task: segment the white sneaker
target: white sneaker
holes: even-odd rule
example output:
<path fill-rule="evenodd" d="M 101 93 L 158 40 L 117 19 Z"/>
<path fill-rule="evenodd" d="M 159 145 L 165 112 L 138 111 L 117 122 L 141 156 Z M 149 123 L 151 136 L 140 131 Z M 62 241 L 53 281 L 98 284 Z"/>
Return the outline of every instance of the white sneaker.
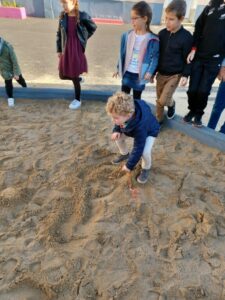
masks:
<path fill-rule="evenodd" d="M 76 100 L 74 100 L 70 103 L 69 108 L 74 110 L 79 108 L 81 105 L 81 101 L 79 101 L 75 99 Z"/>
<path fill-rule="evenodd" d="M 8 98 L 8 106 L 10 107 L 14 107 L 14 98 Z"/>

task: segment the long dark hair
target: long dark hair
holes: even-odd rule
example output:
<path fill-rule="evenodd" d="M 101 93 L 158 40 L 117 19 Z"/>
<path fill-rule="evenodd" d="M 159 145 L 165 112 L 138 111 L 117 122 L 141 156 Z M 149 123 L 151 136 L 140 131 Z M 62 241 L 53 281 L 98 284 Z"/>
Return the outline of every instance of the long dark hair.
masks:
<path fill-rule="evenodd" d="M 147 31 L 150 32 L 151 32 L 150 28 L 150 24 L 152 19 L 152 10 L 150 6 L 147 2 L 143 1 L 141 1 L 133 5 L 132 10 L 136 12 L 140 17 L 147 17 L 146 28 Z"/>

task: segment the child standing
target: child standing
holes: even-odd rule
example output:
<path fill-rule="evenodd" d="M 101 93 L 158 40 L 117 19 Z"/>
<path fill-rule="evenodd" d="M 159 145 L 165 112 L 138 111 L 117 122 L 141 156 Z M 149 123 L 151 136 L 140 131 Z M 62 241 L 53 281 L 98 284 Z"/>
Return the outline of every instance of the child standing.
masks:
<path fill-rule="evenodd" d="M 0 36 L 0 71 L 1 75 L 5 81 L 5 88 L 8 98 L 8 106 L 12 107 L 14 106 L 13 89 L 13 84 L 12 82 L 14 78 L 22 87 L 27 87 L 25 80 L 22 75 L 21 72 L 13 46 L 2 38 Z"/>
<path fill-rule="evenodd" d="M 145 88 L 145 84 L 150 81 L 156 69 L 158 61 L 159 45 L 158 37 L 151 32 L 150 27 L 152 16 L 152 12 L 150 6 L 144 1 L 140 1 L 133 6 L 131 12 L 131 18 L 133 29 L 123 34 L 121 40 L 119 62 L 117 68 L 117 72 L 112 75 L 117 78 L 118 74 L 122 77 L 122 91 L 129 94 L 132 88 L 133 90 L 133 95 L 134 99 L 141 99 L 142 92 Z"/>
<path fill-rule="evenodd" d="M 156 119 L 151 112 L 149 105 L 144 100 L 135 100 L 129 95 L 123 92 L 118 92 L 108 99 L 106 107 L 107 113 L 111 116 L 114 123 L 115 124 L 111 138 L 117 145 L 121 154 L 111 163 L 118 164 L 127 159 L 127 163 L 123 166 L 123 171 L 129 172 L 132 171 L 142 156 L 142 168 L 141 172 L 137 178 L 138 182 L 143 184 L 147 182 L 151 165 L 151 153 L 154 142 L 159 132 L 159 125 Z M 128 137 L 132 137 L 134 140 L 133 149 L 129 155 L 125 140 Z"/>
<path fill-rule="evenodd" d="M 167 115 L 167 119 L 172 119 L 175 114 L 175 102 L 172 97 L 179 83 L 182 87 L 186 85 L 188 77 L 190 74 L 190 65 L 187 64 L 186 60 L 192 46 L 192 35 L 182 27 L 182 22 L 186 13 L 186 2 L 183 0 L 173 0 L 167 7 L 165 11 L 165 18 L 166 28 L 159 32 L 160 48 L 159 62 L 157 70 L 158 72 L 156 78 L 157 82 L 156 87 L 157 96 L 156 105 L 156 114 L 157 120 L 161 123 L 163 122 L 164 114 L 164 107 L 168 106 Z"/>
<path fill-rule="evenodd" d="M 208 97 L 210 93 L 213 83 L 219 72 L 223 58 L 225 57 L 225 4 L 224 0 L 212 0 L 205 8 L 197 20 L 195 25 L 195 29 L 193 37 L 193 46 L 188 58 L 188 62 L 193 61 L 190 78 L 189 88 L 187 93 L 188 95 L 188 106 L 189 112 L 183 119 L 186 123 L 191 123 L 194 117 L 193 125 L 197 127 L 202 127 L 202 115 L 204 114 L 204 110 L 207 105 Z"/>
<path fill-rule="evenodd" d="M 96 29 L 97 28 L 95 24 L 87 13 L 79 11 L 78 0 L 60 0 L 64 10 L 61 14 L 59 21 L 59 25 L 57 33 L 57 51 L 59 59 L 59 78 L 64 79 L 70 80 L 73 82 L 75 95 L 75 99 L 70 103 L 69 108 L 72 109 L 76 109 L 81 106 L 80 93 L 81 93 L 80 78 L 79 79 L 80 74 L 87 72 L 87 61 L 85 55 L 85 50 L 88 38 L 92 36 Z"/>
<path fill-rule="evenodd" d="M 219 73 L 218 78 L 220 80 L 221 80 L 213 108 L 211 114 L 209 121 L 207 126 L 210 128 L 215 129 L 222 113 L 225 108 L 225 58 L 222 63 L 222 66 Z M 225 134 L 225 121 L 221 128 L 220 127 L 220 132 Z"/>

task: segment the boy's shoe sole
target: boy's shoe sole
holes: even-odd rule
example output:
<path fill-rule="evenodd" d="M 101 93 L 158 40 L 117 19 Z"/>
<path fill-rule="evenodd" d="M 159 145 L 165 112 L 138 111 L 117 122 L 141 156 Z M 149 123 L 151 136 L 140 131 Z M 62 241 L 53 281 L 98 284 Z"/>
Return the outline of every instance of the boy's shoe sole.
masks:
<path fill-rule="evenodd" d="M 123 161 L 127 160 L 129 157 L 129 153 L 125 155 L 121 155 L 112 161 L 113 166 L 114 165 L 118 165 L 119 164 Z"/>

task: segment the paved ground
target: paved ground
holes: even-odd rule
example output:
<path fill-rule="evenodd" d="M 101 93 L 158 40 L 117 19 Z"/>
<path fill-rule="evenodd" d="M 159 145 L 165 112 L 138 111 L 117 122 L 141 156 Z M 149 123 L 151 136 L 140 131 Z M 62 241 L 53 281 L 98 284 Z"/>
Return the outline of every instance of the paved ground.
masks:
<path fill-rule="evenodd" d="M 38 87 L 44 85 L 54 85 L 71 88 L 71 83 L 68 81 L 61 81 L 58 77 L 57 67 L 58 61 L 56 53 L 55 42 L 57 24 L 57 20 L 34 18 L 30 18 L 23 20 L 0 19 L 1 36 L 13 44 L 15 49 L 24 75 L 30 87 Z M 104 91 L 112 90 L 112 91 L 120 89 L 120 79 L 112 79 L 112 73 L 114 72 L 118 56 L 119 46 L 121 33 L 130 28 L 129 24 L 125 25 L 99 25 L 95 35 L 89 41 L 87 51 L 87 55 L 89 66 L 89 73 L 85 78 L 85 82 L 83 85 L 83 89 L 99 90 Z M 181 115 L 185 114 L 187 106 L 186 88 L 178 88 L 175 97 L 177 104 L 177 113 Z M 218 84 L 216 80 L 203 120 L 206 125 L 212 107 Z M 155 85 L 148 85 L 143 95 L 143 98 L 153 103 L 155 100 Z M 153 26 L 152 30 L 156 33 L 160 30 L 161 26 Z M 191 31 L 194 27 L 185 27 Z M 4 85 L 2 79 L 0 79 L 0 85 Z M 223 121 L 225 118 L 225 113 L 222 117 Z"/>

